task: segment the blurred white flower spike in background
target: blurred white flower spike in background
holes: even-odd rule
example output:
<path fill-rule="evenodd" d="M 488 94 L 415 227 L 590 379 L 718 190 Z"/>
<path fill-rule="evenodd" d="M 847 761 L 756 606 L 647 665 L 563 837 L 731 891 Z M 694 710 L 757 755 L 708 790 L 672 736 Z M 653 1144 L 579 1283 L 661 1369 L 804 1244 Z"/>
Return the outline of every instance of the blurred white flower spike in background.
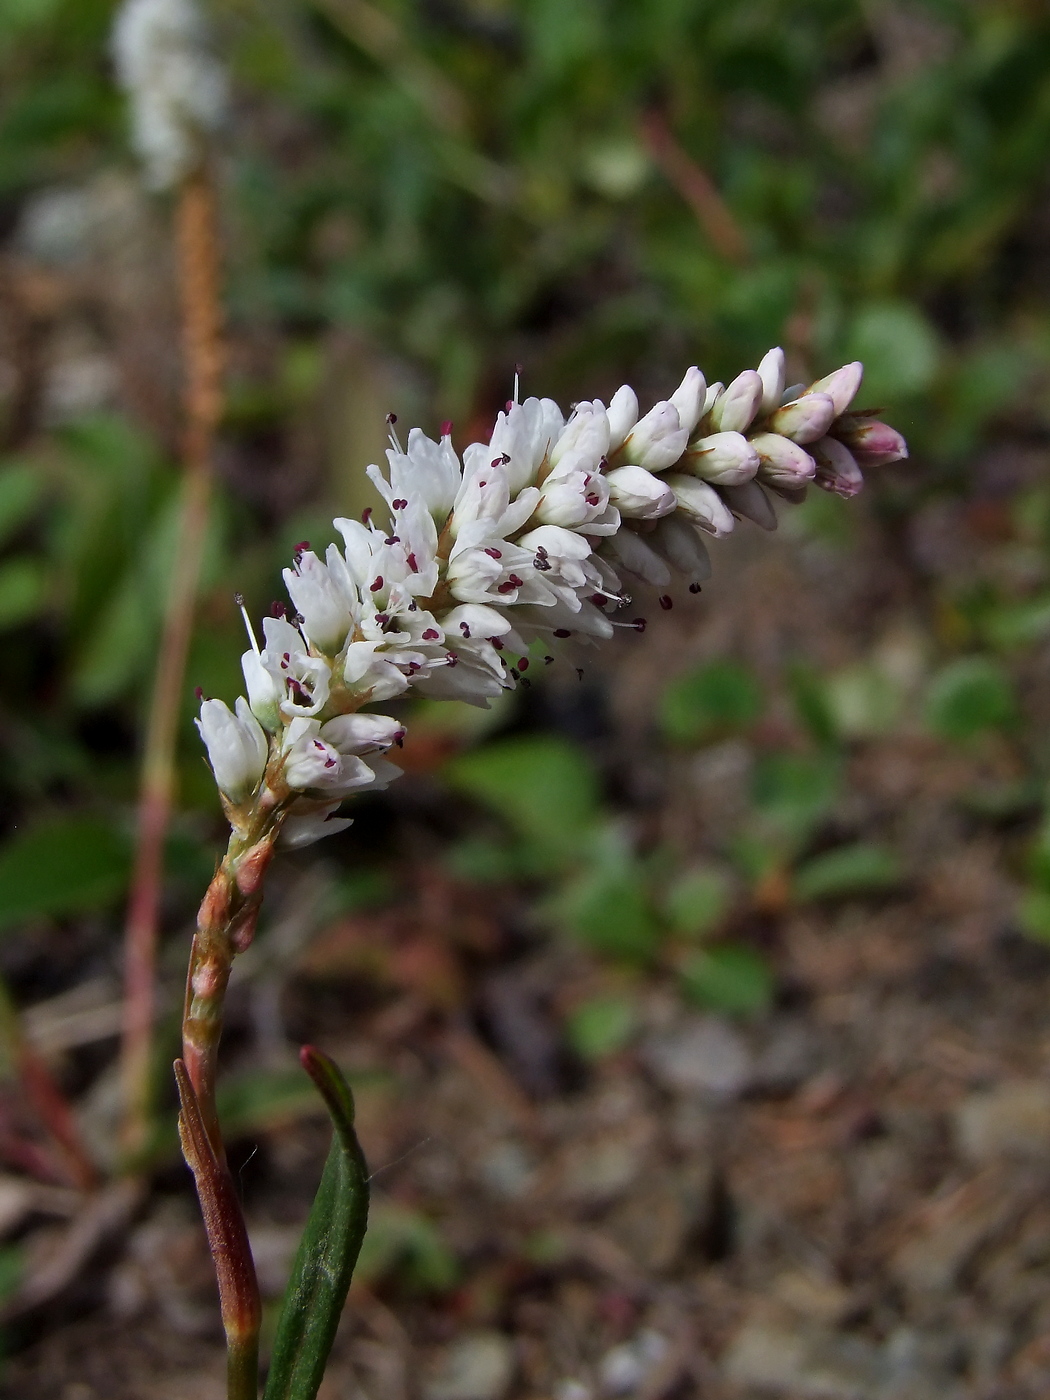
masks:
<path fill-rule="evenodd" d="M 125 0 L 117 15 L 111 41 L 118 79 L 130 100 L 133 144 L 144 164 L 149 185 L 158 189 L 173 188 L 200 164 L 209 141 L 221 127 L 227 109 L 228 89 L 225 71 L 211 48 L 207 21 L 194 0 Z"/>
<path fill-rule="evenodd" d="M 335 520 L 344 547 L 329 546 L 322 560 L 304 540 L 284 576 L 292 604 L 264 620 L 262 648 L 245 614 L 251 645 L 242 658 L 248 700 L 239 699 L 235 715 L 212 699 L 202 705 L 200 727 L 235 830 L 255 826 L 260 805 L 297 845 L 347 825 L 331 818 L 342 799 L 361 787 L 384 787 L 399 771 L 377 755 L 402 741 L 398 721 L 360 710 L 409 692 L 481 705 L 527 679 L 530 666 L 550 664 L 561 641 L 572 637 L 592 644 L 611 637 L 616 625 L 642 631 L 645 619 L 619 617 L 629 600 L 621 575 L 662 588 L 683 573 L 694 593 L 711 571 L 705 541 L 729 535 L 741 517 L 775 529 L 774 496 L 797 502 L 810 483 L 848 498 L 862 486 L 862 468 L 907 457 L 902 436 L 867 411 L 849 411 L 863 371 L 855 362 L 812 384 L 784 389 L 784 353 L 776 348 L 726 386 L 712 385 L 692 366 L 675 392 L 640 417 L 636 392 L 623 385 L 607 406 L 598 399 L 577 404 L 567 418 L 549 398 L 507 402 L 487 443 L 471 443 L 459 457 L 446 422 L 437 441 L 412 428 L 403 447 L 392 419 L 387 469 L 367 469 L 388 507 L 387 519 Z M 157 0 L 133 0 L 132 10 Z"/>

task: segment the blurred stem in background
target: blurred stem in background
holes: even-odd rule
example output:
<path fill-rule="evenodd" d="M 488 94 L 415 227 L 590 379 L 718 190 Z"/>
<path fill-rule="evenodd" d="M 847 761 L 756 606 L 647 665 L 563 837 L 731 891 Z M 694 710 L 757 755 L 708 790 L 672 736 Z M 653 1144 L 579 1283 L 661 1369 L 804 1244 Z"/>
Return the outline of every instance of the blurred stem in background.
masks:
<path fill-rule="evenodd" d="M 214 435 L 221 409 L 222 344 L 219 288 L 220 262 L 216 191 L 209 168 L 202 165 L 183 181 L 178 192 L 177 221 L 178 271 L 182 302 L 186 431 L 183 500 L 152 694 L 142 768 L 134 871 L 125 929 L 124 1000 L 121 1069 L 123 1115 L 121 1145 L 128 1160 L 133 1161 L 148 1144 L 152 1116 L 153 1038 L 159 907 L 163 873 L 163 851 L 173 797 L 178 722 L 209 512 Z"/>

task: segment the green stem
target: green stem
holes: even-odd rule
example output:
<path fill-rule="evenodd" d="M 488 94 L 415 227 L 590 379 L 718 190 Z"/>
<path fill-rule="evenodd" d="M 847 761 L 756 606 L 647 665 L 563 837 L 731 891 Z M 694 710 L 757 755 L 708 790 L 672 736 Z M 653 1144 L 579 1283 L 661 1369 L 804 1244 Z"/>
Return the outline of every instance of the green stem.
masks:
<path fill-rule="evenodd" d="M 227 1358 L 227 1400 L 258 1400 L 258 1332 L 251 1336 L 235 1341 L 228 1341 Z"/>

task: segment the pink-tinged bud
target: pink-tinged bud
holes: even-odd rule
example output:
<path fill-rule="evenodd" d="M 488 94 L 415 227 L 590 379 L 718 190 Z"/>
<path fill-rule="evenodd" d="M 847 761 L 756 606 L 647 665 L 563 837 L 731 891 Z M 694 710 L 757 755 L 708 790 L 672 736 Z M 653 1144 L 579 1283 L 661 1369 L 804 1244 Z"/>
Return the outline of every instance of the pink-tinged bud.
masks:
<path fill-rule="evenodd" d="M 695 365 L 687 370 L 681 383 L 669 400 L 678 410 L 681 426 L 687 433 L 692 433 L 700 419 L 706 399 L 706 384 L 704 375 Z"/>
<path fill-rule="evenodd" d="M 834 404 L 836 417 L 846 411 L 858 391 L 863 375 L 863 364 L 858 361 L 846 365 L 812 384 L 809 388 L 808 393 L 824 393 L 831 397 Z"/>
<path fill-rule="evenodd" d="M 710 421 L 712 429 L 717 432 L 742 432 L 750 425 L 759 409 L 763 394 L 763 381 L 755 370 L 746 370 L 736 377 L 716 400 L 710 411 Z"/>
<path fill-rule="evenodd" d="M 768 424 L 769 430 L 800 444 L 813 442 L 824 436 L 836 416 L 835 404 L 830 395 L 820 392 L 810 392 L 776 410 L 770 417 Z"/>
<path fill-rule="evenodd" d="M 785 361 L 784 352 L 779 346 L 768 351 L 759 364 L 757 372 L 762 382 L 762 394 L 760 406 L 760 412 L 764 415 L 771 413 L 780 406 L 785 384 Z"/>
<path fill-rule="evenodd" d="M 756 480 L 740 486 L 721 487 L 720 493 L 734 514 L 748 519 L 766 531 L 774 531 L 777 527 L 777 519 L 773 506 L 766 493 Z"/>
<path fill-rule="evenodd" d="M 623 444 L 621 455 L 623 461 L 641 466 L 656 473 L 665 470 L 679 460 L 686 446 L 689 434 L 681 425 L 676 407 L 669 401 L 662 401 L 654 406 L 634 427 Z"/>
<path fill-rule="evenodd" d="M 720 538 L 730 533 L 734 527 L 734 520 L 730 511 L 715 489 L 705 482 L 694 477 L 675 474 L 667 478 L 667 483 L 674 491 L 679 512 L 688 520 L 716 538 Z"/>
<path fill-rule="evenodd" d="M 625 384 L 618 389 L 611 399 L 607 410 L 610 432 L 609 452 L 616 451 L 623 443 L 637 422 L 639 414 L 639 407 L 636 393 L 631 386 Z"/>
<path fill-rule="evenodd" d="M 675 495 L 662 479 L 639 466 L 629 464 L 607 472 L 606 479 L 609 485 L 609 501 L 626 517 L 647 520 L 654 520 L 675 511 Z"/>
<path fill-rule="evenodd" d="M 813 450 L 816 461 L 816 485 L 847 499 L 855 495 L 863 488 L 863 478 L 861 469 L 848 449 L 835 438 L 825 437 L 815 444 Z"/>
<path fill-rule="evenodd" d="M 759 467 L 759 456 L 750 442 L 739 432 L 720 432 L 700 439 L 687 450 L 682 464 L 700 478 L 718 485 L 738 485 L 753 478 Z"/>
<path fill-rule="evenodd" d="M 814 461 L 804 449 L 788 438 L 772 432 L 756 434 L 750 441 L 759 458 L 758 479 L 767 484 L 794 487 L 813 479 L 816 469 Z"/>
<path fill-rule="evenodd" d="M 648 538 L 649 543 L 678 571 L 686 575 L 696 584 L 702 583 L 710 577 L 712 571 L 710 557 L 698 528 L 675 515 L 661 520 Z"/>
<path fill-rule="evenodd" d="M 880 421 L 847 415 L 844 419 L 834 425 L 834 436 L 845 444 L 862 467 L 867 468 L 885 465 L 908 458 L 908 445 L 902 435 L 889 425 Z"/>

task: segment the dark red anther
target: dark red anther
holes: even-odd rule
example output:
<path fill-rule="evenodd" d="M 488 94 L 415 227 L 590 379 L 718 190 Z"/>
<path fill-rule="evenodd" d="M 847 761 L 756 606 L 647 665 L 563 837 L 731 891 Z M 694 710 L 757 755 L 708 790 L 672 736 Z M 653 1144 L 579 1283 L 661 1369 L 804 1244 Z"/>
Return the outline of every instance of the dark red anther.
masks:
<path fill-rule="evenodd" d="M 560 628 L 559 629 L 555 629 L 553 635 L 559 638 L 566 638 L 571 636 L 571 630 Z"/>
<path fill-rule="evenodd" d="M 514 406 L 514 400 L 508 400 L 505 404 L 505 412 L 509 413 Z"/>
<path fill-rule="evenodd" d="M 392 503 L 392 507 L 394 510 L 407 508 L 408 502 L 406 498 L 394 499 Z"/>
<path fill-rule="evenodd" d="M 491 460 L 490 465 L 491 468 L 495 468 L 503 464 L 503 458 L 498 457 Z"/>
<path fill-rule="evenodd" d="M 466 622 L 461 622 L 459 625 L 460 630 L 464 638 L 469 639 L 471 635 L 469 627 Z"/>
<path fill-rule="evenodd" d="M 313 745 L 316 748 L 323 752 L 325 749 L 324 743 L 319 740 L 315 739 Z"/>
<path fill-rule="evenodd" d="M 440 433 L 442 437 L 450 437 L 453 430 L 453 424 L 452 420 L 444 420 L 441 425 Z"/>
<path fill-rule="evenodd" d="M 531 681 L 525 677 L 520 677 L 520 684 L 523 689 L 527 689 L 531 688 Z"/>
<path fill-rule="evenodd" d="M 647 620 L 643 617 L 638 617 L 633 620 L 631 625 L 637 632 L 642 633 L 646 630 L 647 624 Z"/>
<path fill-rule="evenodd" d="M 515 363 L 515 373 L 519 376 L 523 375 L 524 371 L 524 367 L 522 363 Z"/>
<path fill-rule="evenodd" d="M 235 592 L 234 597 L 234 602 L 236 607 L 240 608 L 244 606 L 245 602 L 243 593 Z"/>
<path fill-rule="evenodd" d="M 410 675 L 414 675 L 421 668 L 420 663 L 410 662 L 408 665 L 407 669 Z"/>
<path fill-rule="evenodd" d="M 509 668 L 509 673 L 515 682 L 520 680 L 519 672 L 514 667 Z"/>
<path fill-rule="evenodd" d="M 407 562 L 411 571 L 414 572 L 419 572 L 418 565 L 415 554 L 410 552 L 407 556 Z"/>
<path fill-rule="evenodd" d="M 658 600 L 661 608 L 665 611 L 671 610 L 673 606 L 673 599 L 668 595 L 661 595 Z"/>
<path fill-rule="evenodd" d="M 512 586 L 516 588 L 519 588 L 524 586 L 523 580 L 512 572 L 509 576 L 509 581 Z"/>
<path fill-rule="evenodd" d="M 394 425 L 398 421 L 396 413 L 391 412 L 386 415 L 386 421 L 388 425 Z"/>
<path fill-rule="evenodd" d="M 196 686 L 194 692 L 195 696 L 198 702 L 202 702 L 204 698 L 203 688 L 200 686 Z"/>
<path fill-rule="evenodd" d="M 518 659 L 518 669 L 523 672 L 528 669 L 530 663 L 528 657 Z"/>
<path fill-rule="evenodd" d="M 454 667 L 459 664 L 459 659 L 457 655 L 450 652 L 447 657 L 446 664 L 450 667 Z"/>
<path fill-rule="evenodd" d="M 484 551 L 488 556 L 494 559 L 498 559 L 502 558 L 502 552 L 492 547 L 486 547 Z"/>
<path fill-rule="evenodd" d="M 487 639 L 496 651 L 502 651 L 504 647 L 504 643 L 501 638 L 494 636 Z"/>
<path fill-rule="evenodd" d="M 602 594 L 590 595 L 589 601 L 595 606 L 600 609 L 604 608 L 607 604 L 607 600 Z"/>
<path fill-rule="evenodd" d="M 301 541 L 293 547 L 293 553 L 300 554 L 310 550 L 311 546 L 309 541 Z"/>
<path fill-rule="evenodd" d="M 497 592 L 501 594 L 507 594 L 515 590 L 516 585 L 512 582 L 508 581 L 497 586 Z"/>
<path fill-rule="evenodd" d="M 422 640 L 435 641 L 439 639 L 440 634 L 435 628 L 426 628 L 422 634 Z"/>
<path fill-rule="evenodd" d="M 373 507 L 368 507 L 363 510 L 361 517 L 362 523 L 367 525 L 373 512 Z"/>
<path fill-rule="evenodd" d="M 689 584 L 689 592 L 693 594 L 698 594 L 702 592 L 702 588 L 699 582 L 694 582 Z"/>
<path fill-rule="evenodd" d="M 279 600 L 274 600 L 271 605 L 270 613 L 273 618 L 286 618 L 288 611 L 287 605 Z"/>
<path fill-rule="evenodd" d="M 386 538 L 384 542 L 387 546 L 391 546 L 400 542 L 400 537 L 393 535 Z"/>
<path fill-rule="evenodd" d="M 290 652 L 286 652 L 282 654 L 282 661 L 283 665 L 287 666 L 290 662 Z"/>
<path fill-rule="evenodd" d="M 502 455 L 500 460 L 503 465 L 507 465 L 510 463 L 511 459 L 510 455 L 505 452 Z"/>
<path fill-rule="evenodd" d="M 585 497 L 585 501 L 589 506 L 594 507 L 600 503 L 600 497 L 595 493 L 588 493 Z"/>
<path fill-rule="evenodd" d="M 393 742 L 398 748 L 403 748 L 405 736 L 407 732 L 405 729 L 401 729 L 396 731 L 393 737 Z"/>
<path fill-rule="evenodd" d="M 380 574 L 369 586 L 371 592 L 375 593 L 382 589 L 384 582 L 383 578 Z"/>
<path fill-rule="evenodd" d="M 549 655 L 544 657 L 544 661 L 545 665 L 551 665 L 554 661 L 554 657 Z"/>
<path fill-rule="evenodd" d="M 385 627 L 389 621 L 389 615 L 382 613 L 376 613 L 375 620 L 376 624 Z"/>

